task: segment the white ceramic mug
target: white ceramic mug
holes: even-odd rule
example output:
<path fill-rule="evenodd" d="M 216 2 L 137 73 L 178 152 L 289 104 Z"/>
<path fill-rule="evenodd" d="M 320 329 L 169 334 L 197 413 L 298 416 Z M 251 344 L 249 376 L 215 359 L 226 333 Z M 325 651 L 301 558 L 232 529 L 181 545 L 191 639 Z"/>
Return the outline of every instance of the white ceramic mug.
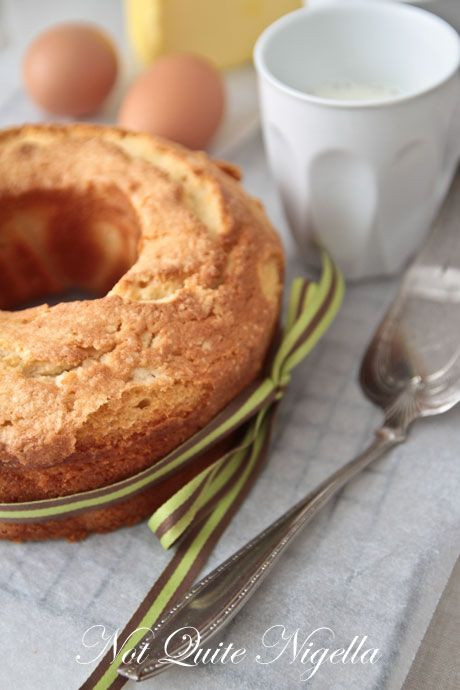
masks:
<path fill-rule="evenodd" d="M 278 20 L 261 35 L 255 48 L 264 135 L 270 164 L 281 194 L 287 217 L 300 249 L 308 260 L 312 259 L 311 240 L 318 241 L 330 251 L 349 279 L 395 273 L 403 266 L 423 240 L 448 188 L 459 158 L 458 120 L 460 44 L 458 35 L 447 23 L 428 12 L 405 4 L 349 0 L 324 4 L 316 9 L 296 11 Z"/>

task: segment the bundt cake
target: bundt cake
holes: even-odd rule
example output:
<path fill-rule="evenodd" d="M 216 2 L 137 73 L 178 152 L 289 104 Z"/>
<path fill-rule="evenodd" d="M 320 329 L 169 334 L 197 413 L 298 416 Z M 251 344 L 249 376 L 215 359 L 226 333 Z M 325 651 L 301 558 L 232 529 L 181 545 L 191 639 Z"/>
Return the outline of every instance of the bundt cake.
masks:
<path fill-rule="evenodd" d="M 236 168 L 151 136 L 91 125 L 17 127 L 0 133 L 0 441 L 0 502 L 20 502 L 67 495 L 111 484 L 148 467 L 209 422 L 230 401 L 260 373 L 278 319 L 283 272 L 281 245 L 260 204 L 241 189 Z M 0 537 L 13 539 L 80 538 L 92 531 L 105 531 L 143 519 L 186 479 L 175 477 L 115 505 L 66 518 L 26 524 L 0 523 Z M 96 298 L 27 307 L 32 301 L 69 290 L 90 292 Z M 187 468 L 187 478 L 198 470 Z"/>

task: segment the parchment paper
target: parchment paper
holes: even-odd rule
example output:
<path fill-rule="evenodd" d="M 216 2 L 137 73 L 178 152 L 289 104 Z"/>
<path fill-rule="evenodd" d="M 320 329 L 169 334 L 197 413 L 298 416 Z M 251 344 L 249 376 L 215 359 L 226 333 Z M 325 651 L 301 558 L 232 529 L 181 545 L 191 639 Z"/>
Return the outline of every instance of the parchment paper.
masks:
<path fill-rule="evenodd" d="M 241 663 L 177 669 L 144 684 L 144 688 L 217 690 L 309 687 L 318 690 L 395 690 L 401 687 L 458 554 L 460 517 L 459 409 L 440 417 L 415 424 L 408 442 L 357 478 L 311 525 L 291 547 L 252 600 L 211 647 L 221 643 L 248 650 Z M 107 535 L 94 536 L 80 543 L 0 544 L 0 637 L 2 644 L 0 687 L 18 690 L 78 688 L 95 664 L 78 663 L 92 660 L 102 648 L 85 649 L 81 638 L 90 626 L 104 626 L 107 634 L 120 630 L 169 558 L 144 524 Z M 214 552 L 209 569 L 225 558 L 338 466 L 364 447 L 381 416 L 363 397 L 355 380 L 362 352 L 395 291 L 397 282 L 391 279 L 349 287 L 342 312 L 320 345 L 297 371 L 282 407 L 270 460 L 256 486 Z M 292 660 L 292 644 L 274 663 L 260 664 L 256 660 L 268 661 L 278 655 L 281 649 L 263 649 L 262 634 L 272 626 L 284 626 L 287 635 L 298 631 L 299 643 L 321 626 L 331 629 L 312 636 L 313 647 L 347 648 L 354 637 L 368 637 L 363 648 L 379 648 L 382 657 L 374 664 L 324 662 L 309 681 L 300 679 L 313 665 Z M 261 139 L 257 135 L 226 156 L 243 168 L 246 188 L 265 202 L 270 217 L 284 237 L 288 260 L 288 280 L 306 269 L 299 262 L 266 167 Z M 17 39 L 17 17 L 7 3 L 13 49 L 0 50 L 0 77 L 7 86 L 0 100 L 0 125 L 42 118 L 25 99 L 17 77 L 18 49 L 33 29 L 32 25 Z M 121 17 L 113 2 L 79 2 L 78 16 L 102 18 L 122 42 Z M 16 5 L 42 8 L 33 21 L 44 23 L 72 15 L 68 4 L 22 2 Z M 100 627 L 85 638 L 97 642 Z M 266 641 L 274 640 L 279 627 L 266 635 Z"/>

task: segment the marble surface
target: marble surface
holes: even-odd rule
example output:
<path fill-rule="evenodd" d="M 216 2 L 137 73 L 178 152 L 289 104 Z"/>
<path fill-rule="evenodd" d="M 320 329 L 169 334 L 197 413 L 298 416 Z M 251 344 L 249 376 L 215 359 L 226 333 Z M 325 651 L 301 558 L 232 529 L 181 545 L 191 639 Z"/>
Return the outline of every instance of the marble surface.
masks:
<path fill-rule="evenodd" d="M 242 663 L 174 670 L 143 685 L 147 688 L 221 690 L 306 687 L 318 690 L 396 690 L 401 687 L 459 551 L 460 411 L 455 409 L 444 416 L 415 424 L 408 442 L 362 474 L 331 503 L 291 547 L 252 600 L 216 641 L 248 649 Z M 78 688 L 95 664 L 88 663 L 101 648 L 85 649 L 81 637 L 90 626 L 104 626 L 109 635 L 122 627 L 170 557 L 143 524 L 108 535 L 94 536 L 81 543 L 0 544 L 0 635 L 3 645 L 0 686 L 17 690 Z M 207 569 L 220 562 L 367 443 L 381 416 L 361 395 L 356 380 L 361 354 L 396 289 L 396 281 L 380 281 L 349 287 L 342 311 L 330 331 L 295 375 L 281 409 L 280 418 L 269 462 L 253 490 L 215 550 Z M 0 11 L 3 43 L 0 53 L 0 126 L 44 118 L 26 99 L 20 81 L 19 62 L 22 49 L 34 32 L 53 21 L 84 16 L 107 25 L 127 56 L 119 4 L 110 0 L 67 2 L 2 1 Z M 295 252 L 265 161 L 262 143 L 257 133 L 235 147 L 235 136 L 245 128 L 237 118 L 244 109 L 246 125 L 254 118 L 249 71 L 231 78 L 233 91 L 228 130 L 214 146 L 243 168 L 246 189 L 263 200 L 270 217 L 283 236 L 288 258 L 288 280 L 305 270 Z M 300 642 L 319 627 L 330 628 L 314 637 L 315 647 L 346 648 L 355 636 L 367 636 L 366 647 L 378 647 L 382 656 L 375 664 L 322 664 L 308 683 L 300 677 L 313 665 L 292 660 L 292 646 L 272 664 L 256 663 L 258 653 L 267 662 L 281 651 L 262 648 L 263 632 L 275 624 L 299 635 Z M 111 121 L 121 89 L 99 119 Z M 132 68 L 127 57 L 126 78 Z M 237 85 L 241 85 L 241 111 Z"/>

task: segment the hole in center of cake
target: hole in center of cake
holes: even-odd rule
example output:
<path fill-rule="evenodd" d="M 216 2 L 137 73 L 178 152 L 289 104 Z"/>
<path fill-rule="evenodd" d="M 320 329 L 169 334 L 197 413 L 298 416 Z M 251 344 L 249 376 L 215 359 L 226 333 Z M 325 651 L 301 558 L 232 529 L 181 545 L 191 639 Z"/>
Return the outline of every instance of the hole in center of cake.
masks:
<path fill-rule="evenodd" d="M 17 196 L 10 195 L 0 197 L 0 309 L 17 309 L 43 302 L 55 302 L 99 297 L 108 292 L 136 261 L 140 229 L 137 215 L 127 196 L 116 186 L 98 187 L 92 184 L 84 193 L 68 190 L 50 191 L 36 190 Z"/>

